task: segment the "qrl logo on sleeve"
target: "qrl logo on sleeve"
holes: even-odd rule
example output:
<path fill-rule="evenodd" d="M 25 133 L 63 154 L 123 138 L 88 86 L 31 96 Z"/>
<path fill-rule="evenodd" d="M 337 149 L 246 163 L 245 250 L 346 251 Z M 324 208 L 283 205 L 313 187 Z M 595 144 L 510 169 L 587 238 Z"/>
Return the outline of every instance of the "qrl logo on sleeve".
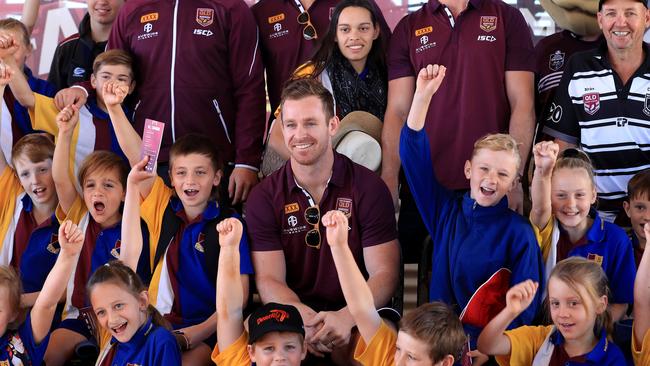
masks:
<path fill-rule="evenodd" d="M 600 108 L 600 100 L 599 93 L 588 93 L 583 95 L 583 101 L 584 111 L 590 115 L 594 115 Z"/>

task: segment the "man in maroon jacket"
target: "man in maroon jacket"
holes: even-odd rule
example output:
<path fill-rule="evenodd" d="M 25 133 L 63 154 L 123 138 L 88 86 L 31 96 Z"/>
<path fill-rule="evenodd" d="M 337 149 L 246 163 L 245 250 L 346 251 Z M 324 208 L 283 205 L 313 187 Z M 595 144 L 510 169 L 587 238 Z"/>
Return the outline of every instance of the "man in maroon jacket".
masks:
<path fill-rule="evenodd" d="M 190 0 L 186 1 L 134 0 L 124 4 L 112 29 L 107 48 L 122 48 L 132 53 L 135 59 L 138 100 L 136 106 L 134 122 L 136 130 L 141 133 L 146 117 L 166 123 L 159 160 L 162 164 L 168 160 L 168 151 L 174 140 L 190 132 L 205 134 L 210 137 L 223 153 L 224 160 L 233 168 L 228 188 L 233 204 L 245 200 L 251 187 L 257 182 L 257 172 L 261 156 L 265 114 L 263 69 L 258 49 L 258 35 L 256 23 L 247 5 L 242 0 Z M 73 99 L 80 103 L 86 100 L 79 90 L 68 93 L 66 101 Z"/>

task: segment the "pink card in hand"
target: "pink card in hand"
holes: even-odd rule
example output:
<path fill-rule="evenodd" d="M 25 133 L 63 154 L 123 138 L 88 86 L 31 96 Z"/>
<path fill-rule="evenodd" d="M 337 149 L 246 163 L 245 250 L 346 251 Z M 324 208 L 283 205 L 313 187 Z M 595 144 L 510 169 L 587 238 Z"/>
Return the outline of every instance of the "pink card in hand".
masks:
<path fill-rule="evenodd" d="M 162 141 L 164 128 L 165 124 L 151 119 L 146 119 L 145 122 L 142 139 L 142 144 L 141 159 L 145 156 L 149 156 L 149 160 L 145 168 L 146 171 L 153 172 L 156 163 Z"/>

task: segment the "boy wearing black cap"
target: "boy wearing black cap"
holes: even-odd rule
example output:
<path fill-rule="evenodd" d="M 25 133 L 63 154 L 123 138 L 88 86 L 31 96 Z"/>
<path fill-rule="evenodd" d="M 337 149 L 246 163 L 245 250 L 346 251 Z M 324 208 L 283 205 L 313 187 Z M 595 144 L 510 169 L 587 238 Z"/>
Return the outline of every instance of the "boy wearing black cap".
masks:
<path fill-rule="evenodd" d="M 228 218 L 216 225 L 219 236 L 220 250 L 217 280 L 217 345 L 212 354 L 212 361 L 221 366 L 249 366 L 253 361 L 259 366 L 267 366 L 278 362 L 291 366 L 298 366 L 306 355 L 305 334 L 303 322 L 299 312 L 294 306 L 274 303 L 269 303 L 257 309 L 248 319 L 248 333 L 244 328 L 242 305 L 244 296 L 240 280 L 239 268 L 240 264 L 239 244 L 243 230 L 240 220 Z"/>

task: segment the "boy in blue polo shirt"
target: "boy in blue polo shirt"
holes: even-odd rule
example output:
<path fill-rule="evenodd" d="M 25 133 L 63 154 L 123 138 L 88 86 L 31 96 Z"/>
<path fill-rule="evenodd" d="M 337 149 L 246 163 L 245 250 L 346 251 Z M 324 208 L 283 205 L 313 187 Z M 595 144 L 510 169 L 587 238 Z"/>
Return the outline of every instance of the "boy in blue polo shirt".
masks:
<path fill-rule="evenodd" d="M 645 235 L 644 228 L 645 224 L 650 221 L 650 168 L 636 174 L 628 181 L 627 190 L 627 196 L 623 204 L 624 209 L 631 223 L 632 229 L 629 234 L 633 247 L 636 266 L 639 267 L 641 259 L 645 250 L 647 239 Z"/>
<path fill-rule="evenodd" d="M 238 216 L 235 212 L 220 205 L 217 194 L 222 172 L 221 158 L 213 143 L 204 136 L 189 134 L 177 140 L 170 149 L 170 178 L 173 189 L 166 186 L 160 178 L 144 170 L 148 157 L 134 166 L 129 176 L 123 222 L 123 245 L 120 259 L 134 269 L 143 247 L 149 250 L 153 274 L 149 290 L 150 301 L 172 325 L 183 350 L 183 363 L 195 364 L 210 362 L 211 351 L 216 342 L 215 332 L 217 319 L 214 300 L 216 295 L 215 285 L 219 247 L 215 225 L 225 218 Z M 239 243 L 241 257 L 240 278 L 246 294 L 248 294 L 248 276 L 252 271 L 247 235 L 243 235 Z M 140 216 L 149 229 L 149 242 L 144 245 L 141 237 L 132 234 L 140 224 Z"/>
<path fill-rule="evenodd" d="M 0 150 L 0 186 L 4 190 L 0 197 L 0 265 L 12 265 L 20 274 L 24 289 L 22 303 L 27 306 L 32 306 L 49 272 L 55 263 L 59 250 L 57 239 L 58 222 L 53 215 L 58 201 L 52 177 L 52 164 L 54 145 L 52 139 L 44 134 L 31 134 L 23 137 L 12 147 L 3 145 L 10 142 L 1 139 L 3 146 Z M 4 91 L 12 73 L 6 65 L 0 63 L 0 94 Z M 13 169 L 9 165 L 4 155 L 5 147 L 11 151 Z"/>
<path fill-rule="evenodd" d="M 464 173 L 470 181 L 470 191 L 464 194 L 457 194 L 442 187 L 434 174 L 427 135 L 423 129 L 429 104 L 433 95 L 442 81 L 446 70 L 444 66 L 429 65 L 419 72 L 415 94 L 407 122 L 401 132 L 400 153 L 403 169 L 419 210 L 434 243 L 430 292 L 430 301 L 442 301 L 458 309 L 464 327 L 470 336 L 471 348 L 475 350 L 475 343 L 481 330 L 505 305 L 502 300 L 509 287 L 527 279 L 539 282 L 543 281 L 541 255 L 532 230 L 527 220 L 508 208 L 506 195 L 515 185 L 520 162 L 515 140 L 507 134 L 489 135 L 475 142 L 471 159 L 465 162 Z M 514 327 L 532 323 L 542 299 L 538 293 L 530 307 L 513 322 Z"/>

